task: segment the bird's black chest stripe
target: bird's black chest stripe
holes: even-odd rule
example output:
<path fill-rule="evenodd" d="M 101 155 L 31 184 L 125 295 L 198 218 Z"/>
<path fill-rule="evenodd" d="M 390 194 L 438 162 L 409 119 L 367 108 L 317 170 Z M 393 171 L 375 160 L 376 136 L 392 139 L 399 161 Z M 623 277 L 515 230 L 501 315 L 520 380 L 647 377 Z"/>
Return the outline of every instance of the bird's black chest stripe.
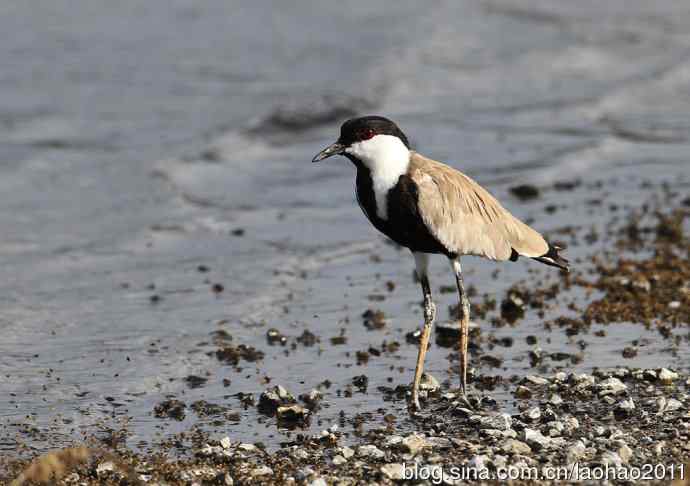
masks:
<path fill-rule="evenodd" d="M 357 199 L 363 211 L 372 224 L 380 231 L 397 243 L 417 252 L 449 254 L 448 250 L 429 232 L 418 211 L 418 188 L 415 182 L 407 175 L 402 175 L 395 186 L 389 190 L 387 197 L 387 219 L 380 218 L 377 213 L 376 200 L 370 173 L 366 167 L 358 166 L 356 182 Z"/>

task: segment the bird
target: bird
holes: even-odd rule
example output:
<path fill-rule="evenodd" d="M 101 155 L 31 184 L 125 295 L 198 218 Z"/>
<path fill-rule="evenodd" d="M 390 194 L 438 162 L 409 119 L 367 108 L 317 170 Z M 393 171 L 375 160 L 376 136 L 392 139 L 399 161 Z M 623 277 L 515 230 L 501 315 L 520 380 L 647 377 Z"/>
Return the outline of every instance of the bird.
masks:
<path fill-rule="evenodd" d="M 467 404 L 467 373 L 470 305 L 464 285 L 460 258 L 469 255 L 496 261 L 515 261 L 522 256 L 569 272 L 569 262 L 559 253 L 565 248 L 550 243 L 538 232 L 511 214 L 484 188 L 467 175 L 450 166 L 427 157 L 412 149 L 408 139 L 396 123 L 382 116 L 372 115 L 349 119 L 342 124 L 338 139 L 315 156 L 311 162 L 317 162 L 338 155 L 348 158 L 356 167 L 356 198 L 365 215 L 375 228 L 402 247 L 408 248 L 414 256 L 415 271 L 422 288 L 424 317 L 409 406 L 414 410 L 420 410 L 419 391 L 430 335 L 436 315 L 428 274 L 430 255 L 443 255 L 448 259 L 455 277 L 459 301 L 460 336 L 459 340 L 460 374 L 460 396 Z"/>

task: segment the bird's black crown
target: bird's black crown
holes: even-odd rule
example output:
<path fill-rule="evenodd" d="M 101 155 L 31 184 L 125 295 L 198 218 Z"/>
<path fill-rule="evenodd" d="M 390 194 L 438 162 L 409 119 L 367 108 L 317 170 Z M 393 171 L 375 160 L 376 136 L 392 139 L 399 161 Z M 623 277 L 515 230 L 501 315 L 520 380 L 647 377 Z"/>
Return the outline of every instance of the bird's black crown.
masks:
<path fill-rule="evenodd" d="M 365 116 L 347 120 L 341 127 L 341 132 L 338 142 L 345 146 L 349 146 L 354 143 L 372 138 L 377 135 L 390 135 L 398 137 L 409 149 L 410 147 L 407 137 L 393 121 L 381 116 Z"/>

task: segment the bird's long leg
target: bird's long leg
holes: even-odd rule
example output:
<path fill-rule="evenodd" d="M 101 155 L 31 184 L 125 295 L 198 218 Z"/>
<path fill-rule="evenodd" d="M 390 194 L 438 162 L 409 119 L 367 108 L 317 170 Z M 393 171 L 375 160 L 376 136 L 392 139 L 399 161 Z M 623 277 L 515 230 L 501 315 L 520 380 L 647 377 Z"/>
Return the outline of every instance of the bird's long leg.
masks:
<path fill-rule="evenodd" d="M 414 253 L 416 266 L 416 271 L 422 287 L 424 299 L 424 325 L 420 341 L 412 391 L 412 406 L 418 410 L 420 409 L 419 396 L 419 387 L 423 371 L 425 358 L 431 331 L 435 317 L 436 309 L 432 299 L 431 291 L 428 276 L 428 255 L 421 253 Z"/>
<path fill-rule="evenodd" d="M 459 344 L 460 366 L 460 387 L 462 395 L 466 398 L 467 378 L 469 328 L 470 306 L 464 287 L 460 262 L 459 257 L 452 260 L 452 266 L 455 274 L 460 304 L 460 340 Z"/>

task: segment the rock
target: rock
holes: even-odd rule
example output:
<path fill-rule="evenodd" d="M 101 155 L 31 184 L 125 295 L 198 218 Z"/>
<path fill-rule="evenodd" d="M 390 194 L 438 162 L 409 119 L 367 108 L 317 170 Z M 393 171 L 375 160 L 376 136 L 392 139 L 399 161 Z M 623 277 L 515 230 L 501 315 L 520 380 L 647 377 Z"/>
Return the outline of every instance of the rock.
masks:
<path fill-rule="evenodd" d="M 629 415 L 635 408 L 634 402 L 632 398 L 628 398 L 619 402 L 616 406 L 615 413 L 622 415 Z"/>
<path fill-rule="evenodd" d="M 421 379 L 419 387 L 420 391 L 425 391 L 428 393 L 435 393 L 440 389 L 440 385 L 437 379 L 430 374 L 426 373 L 423 373 Z"/>
<path fill-rule="evenodd" d="M 578 419 L 575 417 L 569 416 L 571 417 L 567 417 L 564 421 L 565 429 L 569 435 L 580 427 Z"/>
<path fill-rule="evenodd" d="M 479 418 L 480 424 L 482 429 L 488 429 L 507 430 L 512 428 L 512 417 L 505 413 L 500 413 L 498 414 L 494 414 L 483 416 Z"/>
<path fill-rule="evenodd" d="M 328 486 L 328 485 L 324 478 L 320 477 L 318 477 L 309 483 L 309 486 Z"/>
<path fill-rule="evenodd" d="M 339 450 L 343 457 L 347 459 L 349 459 L 354 456 L 355 452 L 354 450 L 349 447 L 345 446 L 344 446 L 339 449 Z"/>
<path fill-rule="evenodd" d="M 573 378 L 578 387 L 583 388 L 587 388 L 595 384 L 596 380 L 594 376 L 584 373 L 576 375 L 573 375 Z"/>
<path fill-rule="evenodd" d="M 185 416 L 185 410 L 186 406 L 184 402 L 178 400 L 172 399 L 171 400 L 167 400 L 155 406 L 154 411 L 154 415 L 158 418 L 172 418 L 176 420 L 180 421 L 184 420 Z"/>
<path fill-rule="evenodd" d="M 550 439 L 544 436 L 537 430 L 526 428 L 520 434 L 522 440 L 528 444 L 532 449 L 537 451 L 542 449 L 548 446 L 550 442 Z"/>
<path fill-rule="evenodd" d="M 563 402 L 563 400 L 560 395 L 556 394 L 554 394 L 549 398 L 548 403 L 555 406 L 561 405 Z"/>
<path fill-rule="evenodd" d="M 523 201 L 539 198 L 540 192 L 536 186 L 528 184 L 523 184 L 521 185 L 514 186 L 509 189 L 512 194 L 519 199 Z"/>
<path fill-rule="evenodd" d="M 662 368 L 658 373 L 658 379 L 661 383 L 666 384 L 670 384 L 680 376 L 676 373 L 666 368 Z"/>
<path fill-rule="evenodd" d="M 383 311 L 379 310 L 368 309 L 361 315 L 364 321 L 364 325 L 367 329 L 371 330 L 382 329 L 386 323 L 386 319 L 385 315 Z"/>
<path fill-rule="evenodd" d="M 384 447 L 394 447 L 398 446 L 402 443 L 403 439 L 403 437 L 398 435 L 391 435 L 386 438 L 383 443 Z"/>
<path fill-rule="evenodd" d="M 96 472 L 99 477 L 104 475 L 115 471 L 115 466 L 113 462 L 111 461 L 104 461 L 97 465 Z"/>
<path fill-rule="evenodd" d="M 317 408 L 319 403 L 322 399 L 322 395 L 320 391 L 313 388 L 309 393 L 302 394 L 299 398 L 303 401 L 310 410 L 313 410 Z"/>
<path fill-rule="evenodd" d="M 231 446 L 231 442 L 230 438 L 226 436 L 221 439 L 220 440 L 220 446 L 224 448 L 222 449 L 229 449 Z"/>
<path fill-rule="evenodd" d="M 255 452 L 259 449 L 253 444 L 247 443 L 242 443 L 238 445 L 237 449 L 246 452 Z"/>
<path fill-rule="evenodd" d="M 296 446 L 293 447 L 290 454 L 294 459 L 301 460 L 308 460 L 310 457 L 308 451 L 303 448 Z"/>
<path fill-rule="evenodd" d="M 411 434 L 403 439 L 401 444 L 404 449 L 408 452 L 414 455 L 420 452 L 424 448 L 432 447 L 431 446 L 424 437 L 418 434 Z"/>
<path fill-rule="evenodd" d="M 266 334 L 267 340 L 269 344 L 275 344 L 277 343 L 283 345 L 287 343 L 287 339 L 278 329 L 274 328 L 269 328 Z"/>
<path fill-rule="evenodd" d="M 529 375 L 524 378 L 523 382 L 527 382 L 536 385 L 540 386 L 542 385 L 546 385 L 550 382 L 547 379 L 533 375 Z"/>
<path fill-rule="evenodd" d="M 548 433 L 549 437 L 557 437 L 561 435 L 565 429 L 565 427 L 563 423 L 559 421 L 551 421 L 547 423 L 548 429 Z"/>
<path fill-rule="evenodd" d="M 600 391 L 599 392 L 599 396 L 616 395 L 623 392 L 627 390 L 627 386 L 623 382 L 617 378 L 611 377 L 599 383 L 598 387 Z"/>
<path fill-rule="evenodd" d="M 482 455 L 477 455 L 473 457 L 468 461 L 467 466 L 468 467 L 478 471 L 486 470 L 489 460 L 488 456 L 481 454 Z"/>
<path fill-rule="evenodd" d="M 482 429 L 482 433 L 488 436 L 498 439 L 517 438 L 517 432 L 512 429 L 503 430 L 491 429 Z"/>
<path fill-rule="evenodd" d="M 382 459 L 385 455 L 385 453 L 379 449 L 374 445 L 362 445 L 357 448 L 357 455 L 361 457 L 366 457 L 374 459 Z"/>
<path fill-rule="evenodd" d="M 260 397 L 258 407 L 259 411 L 266 414 L 273 415 L 277 410 L 279 406 L 295 403 L 296 401 L 293 395 L 288 392 L 285 388 L 279 385 L 277 385 L 272 388 L 263 392 Z"/>
<path fill-rule="evenodd" d="M 631 448 L 626 444 L 624 444 L 618 449 L 618 454 L 621 459 L 623 463 L 627 464 L 632 457 L 633 456 L 633 452 Z"/>
<path fill-rule="evenodd" d="M 535 406 L 527 410 L 520 415 L 525 419 L 525 420 L 534 422 L 539 420 L 541 417 L 541 412 L 539 408 L 540 407 Z"/>
<path fill-rule="evenodd" d="M 532 392 L 528 387 L 521 385 L 519 385 L 516 389 L 514 393 L 517 398 L 524 399 L 528 399 L 532 397 Z"/>
<path fill-rule="evenodd" d="M 666 412 L 678 410 L 682 408 L 683 406 L 682 402 L 672 398 L 671 398 L 667 400 L 667 403 L 665 409 Z"/>
<path fill-rule="evenodd" d="M 657 456 L 661 456 L 665 447 L 666 444 L 665 441 L 661 441 L 654 445 L 654 451 Z"/>
<path fill-rule="evenodd" d="M 442 450 L 445 449 L 451 449 L 453 445 L 449 438 L 443 437 L 427 437 L 427 444 L 434 449 Z"/>
<path fill-rule="evenodd" d="M 509 292 L 508 296 L 501 302 L 501 317 L 510 323 L 513 323 L 524 316 L 525 310 L 525 303 L 522 298 L 513 292 Z"/>
<path fill-rule="evenodd" d="M 290 422 L 306 422 L 310 415 L 310 411 L 302 406 L 294 404 L 296 405 L 290 405 L 282 406 L 278 407 L 276 411 L 276 415 L 279 421 Z"/>
<path fill-rule="evenodd" d="M 530 454 L 532 452 L 529 445 L 521 441 L 513 439 L 507 439 L 501 447 L 501 450 L 506 453 L 520 455 Z"/>
<path fill-rule="evenodd" d="M 564 372 L 559 372 L 554 375 L 554 381 L 561 382 L 565 382 L 567 379 L 567 374 Z"/>
<path fill-rule="evenodd" d="M 567 464 L 573 464 L 577 462 L 585 454 L 586 448 L 582 441 L 578 440 L 572 446 L 567 449 L 566 454 L 566 460 Z"/>
<path fill-rule="evenodd" d="M 622 460 L 620 456 L 616 452 L 606 451 L 600 457 L 598 462 L 602 465 L 606 466 L 615 467 L 617 468 L 622 466 Z"/>
<path fill-rule="evenodd" d="M 338 454 L 339 455 L 334 456 L 332 460 L 333 464 L 337 466 L 339 466 L 346 463 L 348 461 L 343 456 Z"/>
<path fill-rule="evenodd" d="M 258 467 L 251 471 L 251 473 L 250 473 L 252 477 L 262 476 L 273 475 L 273 469 L 267 466 L 263 465 Z"/>
<path fill-rule="evenodd" d="M 404 464 L 394 463 L 384 465 L 380 469 L 381 473 L 388 479 L 396 481 L 404 479 L 404 474 L 405 468 Z"/>

